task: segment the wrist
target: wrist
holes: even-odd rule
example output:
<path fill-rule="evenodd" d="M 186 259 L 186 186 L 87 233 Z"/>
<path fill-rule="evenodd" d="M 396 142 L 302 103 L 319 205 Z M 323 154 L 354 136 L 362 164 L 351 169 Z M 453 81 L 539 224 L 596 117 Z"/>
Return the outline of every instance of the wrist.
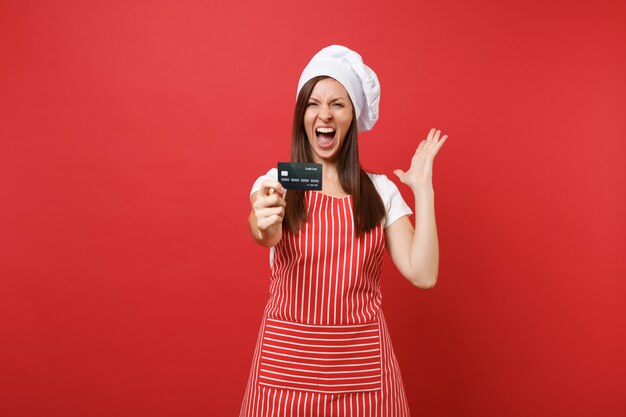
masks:
<path fill-rule="evenodd" d="M 417 195 L 430 194 L 434 194 L 434 189 L 432 183 L 429 183 L 425 184 L 418 184 L 414 185 L 411 187 L 414 194 Z"/>

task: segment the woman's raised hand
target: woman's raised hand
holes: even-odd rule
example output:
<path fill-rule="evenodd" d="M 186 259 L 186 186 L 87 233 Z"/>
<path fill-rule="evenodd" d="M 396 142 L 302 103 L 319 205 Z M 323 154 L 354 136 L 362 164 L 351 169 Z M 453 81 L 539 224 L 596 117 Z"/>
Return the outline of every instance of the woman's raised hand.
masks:
<path fill-rule="evenodd" d="M 440 138 L 441 131 L 434 128 L 430 130 L 426 139 L 422 140 L 419 144 L 415 153 L 412 158 L 409 170 L 405 172 L 401 169 L 397 169 L 392 172 L 399 178 L 401 182 L 408 185 L 414 191 L 418 188 L 424 186 L 432 186 L 432 171 L 434 158 L 447 138 L 447 134 Z"/>
<path fill-rule="evenodd" d="M 264 239 L 269 235 L 273 235 L 280 230 L 285 212 L 286 203 L 284 198 L 285 190 L 281 184 L 277 181 L 266 179 L 262 183 L 257 195 L 252 204 L 253 211 L 256 218 L 256 225 L 259 231 L 259 238 Z"/>

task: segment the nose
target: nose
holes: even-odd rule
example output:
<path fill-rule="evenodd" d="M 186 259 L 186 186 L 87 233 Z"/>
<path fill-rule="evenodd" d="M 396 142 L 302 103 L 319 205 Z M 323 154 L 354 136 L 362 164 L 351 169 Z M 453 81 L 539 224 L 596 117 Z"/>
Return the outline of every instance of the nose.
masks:
<path fill-rule="evenodd" d="M 326 106 L 321 106 L 318 117 L 319 117 L 320 120 L 322 120 L 326 121 L 331 119 L 332 118 L 332 114 L 330 110 L 330 107 Z"/>

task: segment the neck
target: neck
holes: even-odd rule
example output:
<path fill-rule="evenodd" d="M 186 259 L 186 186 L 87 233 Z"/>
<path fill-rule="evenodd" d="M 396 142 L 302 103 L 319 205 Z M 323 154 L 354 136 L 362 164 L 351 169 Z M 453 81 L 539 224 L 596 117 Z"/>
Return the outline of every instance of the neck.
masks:
<path fill-rule="evenodd" d="M 338 180 L 338 174 L 337 163 L 334 161 L 319 160 L 315 158 L 314 162 L 322 165 L 322 171 L 324 179 L 334 180 Z"/>

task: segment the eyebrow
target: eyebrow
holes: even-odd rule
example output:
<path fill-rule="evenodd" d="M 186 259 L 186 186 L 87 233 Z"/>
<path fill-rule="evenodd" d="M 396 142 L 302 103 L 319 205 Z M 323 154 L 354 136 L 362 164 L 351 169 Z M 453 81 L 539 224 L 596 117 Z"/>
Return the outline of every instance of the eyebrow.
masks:
<path fill-rule="evenodd" d="M 330 100 L 330 104 L 331 103 L 341 100 L 345 100 L 345 98 L 343 97 L 337 97 Z M 312 98 L 309 98 L 310 101 L 314 101 L 319 102 L 319 100 L 311 97 Z"/>

